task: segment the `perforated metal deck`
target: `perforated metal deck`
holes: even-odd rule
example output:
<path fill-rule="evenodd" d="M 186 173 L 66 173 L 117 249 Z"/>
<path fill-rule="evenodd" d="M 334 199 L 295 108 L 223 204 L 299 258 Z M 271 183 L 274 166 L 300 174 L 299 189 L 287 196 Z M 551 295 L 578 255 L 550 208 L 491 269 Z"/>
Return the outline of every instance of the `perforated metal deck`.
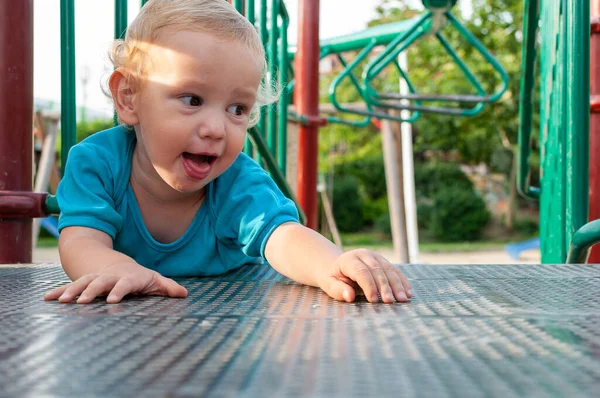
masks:
<path fill-rule="evenodd" d="M 108 305 L 99 300 L 89 305 L 64 304 L 42 301 L 43 293 L 68 281 L 58 265 L 0 268 L 0 396 L 104 396 L 182 397 L 193 396 L 330 396 L 475 397 L 600 396 L 600 265 L 400 266 L 412 283 L 415 296 L 409 304 L 338 303 L 317 289 L 296 285 L 265 266 L 250 266 L 219 278 L 180 280 L 190 293 L 186 300 L 134 296 L 117 305 Z"/>

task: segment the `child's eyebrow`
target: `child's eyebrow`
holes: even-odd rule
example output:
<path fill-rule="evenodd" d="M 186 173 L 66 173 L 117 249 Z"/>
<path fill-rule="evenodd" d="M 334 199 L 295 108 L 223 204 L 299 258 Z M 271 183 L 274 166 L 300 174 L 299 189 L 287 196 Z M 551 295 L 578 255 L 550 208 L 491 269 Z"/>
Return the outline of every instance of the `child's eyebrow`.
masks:
<path fill-rule="evenodd" d="M 254 88 L 237 88 L 233 90 L 232 94 L 239 97 L 254 98 L 255 98 L 257 94 L 257 90 Z"/>

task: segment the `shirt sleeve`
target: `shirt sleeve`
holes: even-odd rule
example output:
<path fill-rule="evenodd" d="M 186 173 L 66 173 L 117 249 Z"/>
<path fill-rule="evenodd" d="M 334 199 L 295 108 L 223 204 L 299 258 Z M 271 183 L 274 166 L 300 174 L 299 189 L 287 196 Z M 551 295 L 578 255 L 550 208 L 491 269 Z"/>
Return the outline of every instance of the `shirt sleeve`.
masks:
<path fill-rule="evenodd" d="M 239 246 L 243 253 L 251 257 L 264 257 L 265 246 L 272 232 L 280 225 L 287 222 L 298 222 L 298 211 L 293 201 L 285 197 L 274 182 L 265 171 L 257 165 L 242 173 L 233 180 L 228 193 L 219 192 L 219 196 L 226 196 L 221 205 L 216 211 L 216 235 L 221 240 Z"/>
<path fill-rule="evenodd" d="M 122 218 L 115 209 L 114 190 L 114 180 L 110 165 L 111 160 L 106 158 L 105 151 L 95 150 L 95 145 L 82 143 L 75 146 L 70 150 L 65 174 L 59 185 L 57 192 L 57 197 L 61 212 L 59 220 L 59 231 L 66 227 L 73 226 L 81 226 L 96 229 L 106 233 L 114 239 L 117 232 L 121 229 L 123 222 Z"/>

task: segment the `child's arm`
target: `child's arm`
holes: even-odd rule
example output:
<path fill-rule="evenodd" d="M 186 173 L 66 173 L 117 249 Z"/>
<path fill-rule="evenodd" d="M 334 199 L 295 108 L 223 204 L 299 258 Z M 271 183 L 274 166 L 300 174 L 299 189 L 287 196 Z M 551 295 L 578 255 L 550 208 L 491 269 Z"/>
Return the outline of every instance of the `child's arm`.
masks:
<path fill-rule="evenodd" d="M 78 303 L 88 303 L 98 296 L 109 294 L 106 302 L 113 303 L 119 302 L 126 294 L 135 293 L 176 297 L 185 297 L 187 293 L 186 289 L 170 279 L 164 277 L 157 273 L 138 264 L 130 257 L 114 250 L 111 237 L 105 233 L 91 228 L 81 227 L 68 227 L 62 230 L 59 240 L 59 249 L 62 265 L 67 274 L 74 282 L 53 290 L 43 297 L 47 300 L 53 300 L 57 299 L 62 302 L 69 302 L 79 295 Z"/>
<path fill-rule="evenodd" d="M 378 291 L 384 302 L 405 301 L 412 296 L 411 286 L 403 274 L 382 256 L 367 249 L 359 249 L 351 251 L 345 253 L 328 240 L 316 232 L 296 223 L 285 223 L 278 227 L 271 235 L 266 244 L 265 251 L 265 256 L 268 262 L 280 273 L 300 283 L 322 288 L 328 295 L 338 300 L 350 302 L 354 300 L 356 293 L 353 287 L 353 280 L 359 285 L 370 302 L 378 302 Z"/>

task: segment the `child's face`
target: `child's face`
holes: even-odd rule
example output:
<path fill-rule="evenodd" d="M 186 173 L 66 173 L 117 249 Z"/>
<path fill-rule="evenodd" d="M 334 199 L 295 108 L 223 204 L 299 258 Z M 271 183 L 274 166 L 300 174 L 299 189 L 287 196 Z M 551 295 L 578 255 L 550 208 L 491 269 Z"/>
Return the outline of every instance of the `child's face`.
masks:
<path fill-rule="evenodd" d="M 134 96 L 133 103 L 139 123 L 135 126 L 138 138 L 137 151 L 149 172 L 155 171 L 169 186 L 181 192 L 189 193 L 200 190 L 211 181 L 223 173 L 235 160 L 243 148 L 250 111 L 254 104 L 261 77 L 262 61 L 241 43 L 219 39 L 205 33 L 182 31 L 164 33 L 149 51 L 149 70 L 140 92 Z"/>

